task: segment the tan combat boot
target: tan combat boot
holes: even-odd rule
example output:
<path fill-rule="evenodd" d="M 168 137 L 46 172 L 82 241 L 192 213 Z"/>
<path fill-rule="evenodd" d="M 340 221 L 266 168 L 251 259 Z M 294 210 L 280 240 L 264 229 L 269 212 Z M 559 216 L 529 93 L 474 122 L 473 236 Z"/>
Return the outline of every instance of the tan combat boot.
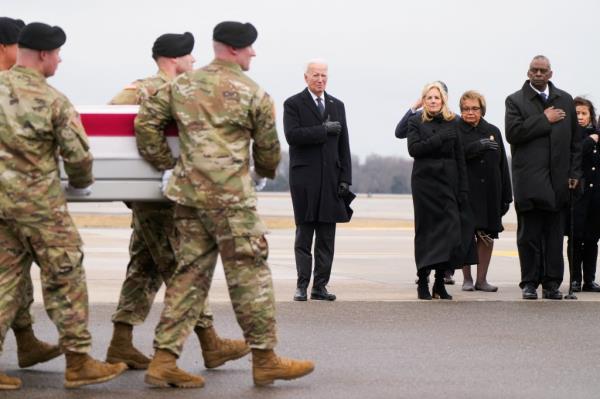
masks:
<path fill-rule="evenodd" d="M 147 370 L 145 377 L 145 382 L 151 385 L 162 387 L 196 388 L 200 388 L 204 386 L 204 379 L 200 376 L 190 374 L 177 367 L 176 362 L 176 356 L 170 352 L 166 350 L 157 349 Z"/>
<path fill-rule="evenodd" d="M 38 340 L 35 336 L 31 326 L 21 329 L 13 329 L 15 335 L 17 346 L 18 363 L 19 367 L 24 368 L 32 366 L 39 363 L 48 361 L 61 355 L 62 351 L 57 345 L 52 345 L 42 341 Z"/>
<path fill-rule="evenodd" d="M 85 385 L 94 384 L 108 381 L 118 376 L 127 369 L 127 365 L 124 363 L 111 364 L 102 362 L 95 359 L 84 353 L 67 352 L 65 355 L 66 359 L 65 384 L 65 388 L 76 388 Z"/>
<path fill-rule="evenodd" d="M 106 360 L 109 363 L 117 363 L 121 362 L 126 363 L 129 368 L 134 369 L 147 369 L 150 362 L 150 358 L 146 356 L 133 346 L 132 337 L 133 326 L 128 324 L 115 322 L 114 325 L 113 335 L 109 347 L 107 351 Z"/>
<path fill-rule="evenodd" d="M 244 356 L 250 352 L 249 346 L 242 340 L 223 339 L 218 336 L 213 326 L 206 328 L 195 327 L 195 331 L 200 341 L 205 368 L 209 369 L 218 367 L 228 361 L 238 359 Z"/>
<path fill-rule="evenodd" d="M 266 350 L 252 349 L 253 365 L 253 377 L 255 385 L 260 386 L 271 384 L 277 379 L 290 380 L 302 377 L 310 373 L 314 370 L 314 363 L 310 361 L 289 359 L 284 357 L 278 357 L 273 350 Z"/>
<path fill-rule="evenodd" d="M 20 379 L 15 377 L 11 377 L 2 373 L 0 373 L 0 390 L 15 390 L 20 388 L 22 383 Z"/>

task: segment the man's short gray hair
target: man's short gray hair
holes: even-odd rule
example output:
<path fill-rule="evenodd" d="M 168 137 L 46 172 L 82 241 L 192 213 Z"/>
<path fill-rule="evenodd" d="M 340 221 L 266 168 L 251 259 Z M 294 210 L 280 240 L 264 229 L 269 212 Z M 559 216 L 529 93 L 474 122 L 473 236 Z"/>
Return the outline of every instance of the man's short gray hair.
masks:
<path fill-rule="evenodd" d="M 534 56 L 531 62 L 535 61 L 536 60 L 543 60 L 547 62 L 548 64 L 548 66 L 551 70 L 551 64 L 549 58 L 544 55 L 540 55 L 542 54 Z"/>
<path fill-rule="evenodd" d="M 308 71 L 312 65 L 324 65 L 328 68 L 328 64 L 326 60 L 320 58 L 316 58 L 308 61 L 306 64 L 305 72 L 309 72 Z"/>

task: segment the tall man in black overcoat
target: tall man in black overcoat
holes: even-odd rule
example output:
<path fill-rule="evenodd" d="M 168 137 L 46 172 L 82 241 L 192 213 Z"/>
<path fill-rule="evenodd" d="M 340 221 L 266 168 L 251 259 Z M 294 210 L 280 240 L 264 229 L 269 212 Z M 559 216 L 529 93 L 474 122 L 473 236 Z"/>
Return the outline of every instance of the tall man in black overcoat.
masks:
<path fill-rule="evenodd" d="M 523 299 L 537 299 L 537 287 L 541 282 L 543 289 L 543 297 L 550 299 L 563 299 L 559 289 L 564 274 L 563 247 L 563 222 L 560 211 L 568 204 L 569 191 L 576 188 L 581 175 L 581 146 L 575 107 L 571 95 L 555 87 L 550 81 L 552 74 L 550 62 L 545 56 L 540 55 L 533 58 L 529 66 L 528 79 L 521 89 L 507 97 L 505 121 L 506 139 L 511 145 L 514 197 L 518 220 L 517 242 L 521 269 L 521 286 Z"/>
<path fill-rule="evenodd" d="M 307 86 L 303 91 L 287 99 L 284 104 L 284 132 L 289 146 L 290 164 L 289 179 L 296 226 L 296 233 L 294 249 L 298 276 L 294 300 L 303 301 L 307 300 L 307 289 L 311 276 L 313 257 L 311 251 L 314 236 L 316 235 L 314 249 L 314 276 L 310 299 L 334 301 L 335 295 L 328 292 L 326 287 L 329 282 L 334 252 L 336 223 L 349 221 L 351 216 L 348 205 L 354 195 L 348 190 L 351 183 L 351 159 L 344 103 L 325 92 L 328 75 L 328 65 L 322 61 L 310 61 L 304 75 Z"/>

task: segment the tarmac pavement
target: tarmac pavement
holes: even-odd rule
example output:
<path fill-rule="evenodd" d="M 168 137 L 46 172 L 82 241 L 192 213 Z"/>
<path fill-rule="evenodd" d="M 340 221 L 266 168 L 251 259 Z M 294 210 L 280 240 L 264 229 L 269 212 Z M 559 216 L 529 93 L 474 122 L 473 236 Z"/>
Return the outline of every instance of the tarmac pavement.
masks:
<path fill-rule="evenodd" d="M 156 389 L 143 383 L 143 371 L 129 371 L 113 382 L 72 390 L 63 390 L 64 357 L 26 370 L 17 369 L 14 336 L 9 334 L 0 365 L 8 374 L 22 378 L 24 386 L 20 391 L 0 391 L 0 398 L 50 399 L 55 398 L 177 398 L 326 398 L 330 399 L 399 398 L 596 398 L 600 392 L 598 334 L 600 327 L 597 304 L 590 302 L 458 302 L 439 301 L 423 302 L 357 302 L 343 301 L 331 303 L 309 301 L 305 303 L 278 303 L 278 328 L 280 341 L 277 350 L 280 354 L 314 360 L 317 368 L 311 375 L 294 381 L 278 382 L 266 388 L 255 388 L 252 383 L 250 357 L 231 362 L 219 369 L 208 371 L 203 367 L 197 338 L 190 336 L 178 365 L 188 371 L 202 375 L 207 381 L 203 389 Z M 91 308 L 90 325 L 94 342 L 93 355 L 103 358 L 111 332 L 110 316 L 115 304 L 94 304 Z M 213 305 L 217 330 L 223 337 L 241 337 L 229 304 L 217 302 Z M 151 353 L 152 332 L 159 315 L 160 306 L 155 306 L 147 322 L 135 329 L 135 343 L 143 352 Z M 36 304 L 36 333 L 49 341 L 56 340 L 56 330 Z"/>
<path fill-rule="evenodd" d="M 413 228 L 349 228 L 341 226 L 337 232 L 335 257 L 329 287 L 341 301 L 417 301 L 415 280 L 416 274 L 413 252 Z M 131 230 L 124 228 L 82 228 L 81 233 L 84 241 L 85 265 L 91 303 L 112 303 L 117 301 L 128 260 L 128 244 Z M 457 284 L 447 288 L 457 301 L 521 301 L 521 292 L 518 286 L 520 272 L 514 231 L 506 231 L 496 240 L 488 278 L 489 282 L 500 287 L 497 293 L 461 291 L 462 273 L 458 270 L 455 275 Z M 273 276 L 277 301 L 291 301 L 296 286 L 296 273 L 293 250 L 294 231 L 290 229 L 274 229 L 267 235 L 270 249 L 269 262 Z M 211 302 L 229 302 L 222 265 L 218 262 L 210 294 Z M 36 303 L 42 301 L 38 267 L 32 269 Z M 590 293 L 579 293 L 579 301 L 600 301 L 600 294 Z M 567 266 L 565 273 L 565 281 L 569 279 Z M 162 300 L 162 290 L 157 296 L 158 301 Z M 562 288 L 567 291 L 567 283 Z M 472 271 L 475 277 L 475 266 Z"/>
<path fill-rule="evenodd" d="M 322 398 L 421 398 L 431 396 L 449 398 L 600 398 L 598 372 L 600 319 L 597 308 L 600 294 L 580 293 L 577 301 L 522 300 L 518 283 L 520 273 L 515 241 L 514 214 L 510 213 L 505 220 L 507 229 L 495 244 L 488 280 L 499 287 L 498 293 L 460 291 L 461 273 L 456 274 L 457 285 L 447 287 L 455 301 L 418 301 L 416 295 L 411 196 L 360 196 L 355 204 L 355 222 L 338 226 L 333 272 L 329 287 L 339 298 L 333 303 L 292 301 L 296 275 L 293 251 L 294 229 L 277 227 L 269 233 L 270 258 L 277 303 L 280 354 L 316 360 L 316 371 L 306 378 L 259 389 L 252 386 L 249 358 L 230 363 L 221 369 L 208 371 L 203 368 L 197 340 L 191 336 L 179 363 L 186 370 L 203 375 L 207 381 L 206 388 L 193 390 L 153 389 L 144 384 L 142 371 L 132 371 L 110 383 L 69 391 L 63 389 L 64 359 L 60 358 L 28 370 L 18 370 L 14 336 L 9 332 L 0 361 L 0 368 L 23 379 L 24 387 L 16 392 L 0 391 L 0 398 L 112 398 L 123 395 L 129 398 Z M 85 243 L 85 263 L 90 301 L 90 329 L 94 338 L 94 355 L 103 359 L 112 329 L 110 320 L 126 270 L 130 229 L 122 227 L 88 227 L 80 229 Z M 218 263 L 210 295 L 217 328 L 221 336 L 240 337 L 241 333 L 232 313 L 221 263 Z M 38 269 L 33 267 L 36 333 L 45 340 L 56 341 L 56 330 L 43 311 Z M 147 322 L 135 329 L 135 342 L 145 353 L 152 353 L 153 330 L 158 320 L 163 294 L 162 290 Z M 289 196 L 268 194 L 260 197 L 261 214 L 268 218 L 290 219 Z M 71 204 L 74 215 L 93 214 L 102 219 L 109 217 L 127 217 L 129 211 L 122 204 Z"/>

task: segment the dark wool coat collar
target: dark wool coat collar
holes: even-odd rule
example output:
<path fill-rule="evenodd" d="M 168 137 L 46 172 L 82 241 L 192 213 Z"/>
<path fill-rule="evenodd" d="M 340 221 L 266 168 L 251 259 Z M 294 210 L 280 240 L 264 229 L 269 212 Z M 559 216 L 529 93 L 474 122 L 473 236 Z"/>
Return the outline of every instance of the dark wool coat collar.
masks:
<path fill-rule="evenodd" d="M 583 128 L 585 134 L 587 135 L 596 134 L 598 133 L 598 129 L 597 129 L 592 125 L 591 124 Z"/>
<path fill-rule="evenodd" d="M 491 125 L 482 117 L 479 122 L 477 126 L 473 126 L 466 122 L 461 118 L 459 118 L 459 122 L 458 122 L 464 131 L 468 131 L 472 130 L 477 129 L 483 132 L 488 131 Z"/>
<path fill-rule="evenodd" d="M 532 100 L 538 97 L 538 93 L 532 88 L 530 84 L 530 80 L 526 80 L 522 88 L 523 91 L 528 99 Z M 550 80 L 548 83 L 549 88 L 549 92 L 548 101 L 550 101 L 561 96 L 560 90 L 555 87 Z"/>
<path fill-rule="evenodd" d="M 312 112 L 320 119 L 324 119 L 323 118 L 318 110 L 315 102 L 308 88 L 305 88 L 302 93 L 303 93 L 303 100 L 307 105 Z M 323 106 L 324 105 L 327 112 L 327 104 L 330 97 L 326 92 L 324 92 L 323 96 L 324 102 Z"/>

